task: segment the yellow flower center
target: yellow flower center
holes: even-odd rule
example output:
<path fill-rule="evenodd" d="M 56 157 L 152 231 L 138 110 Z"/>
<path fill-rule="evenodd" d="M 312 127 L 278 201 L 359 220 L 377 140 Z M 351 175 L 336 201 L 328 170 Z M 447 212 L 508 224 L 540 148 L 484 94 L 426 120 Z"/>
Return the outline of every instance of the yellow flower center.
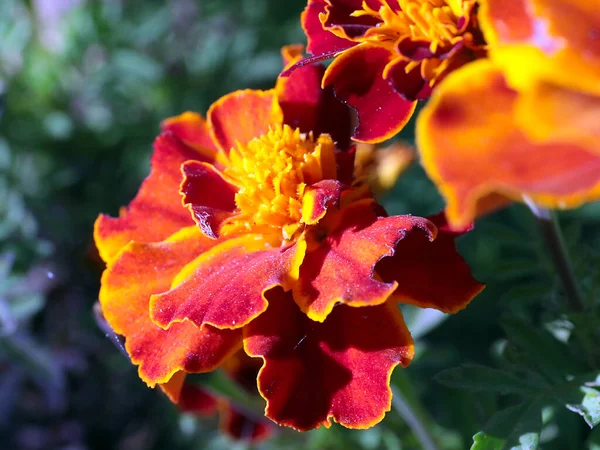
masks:
<path fill-rule="evenodd" d="M 395 43 L 402 38 L 408 37 L 414 40 L 424 40 L 430 43 L 429 48 L 431 52 L 436 53 L 440 48 L 444 49 L 453 46 L 462 36 L 461 23 L 464 17 L 469 15 L 474 6 L 475 0 L 388 0 L 377 10 L 370 8 L 364 0 L 361 9 L 352 13 L 354 17 L 371 16 L 381 22 L 379 26 L 370 29 L 364 37 L 366 40 Z M 421 63 L 413 60 L 406 68 L 407 72 Z M 395 1 L 399 6 L 394 8 L 388 5 Z"/>
<path fill-rule="evenodd" d="M 265 134 L 255 138 L 246 145 L 239 144 L 230 151 L 228 165 L 224 172 L 225 178 L 239 188 L 235 198 L 238 214 L 224 224 L 220 234 L 258 233 L 272 235 L 285 241 L 293 240 L 303 226 L 302 217 L 302 203 L 306 187 L 323 179 L 336 179 L 336 168 L 333 141 L 329 135 L 323 134 L 316 139 L 311 134 L 301 133 L 299 129 L 293 129 L 287 125 L 274 126 Z"/>

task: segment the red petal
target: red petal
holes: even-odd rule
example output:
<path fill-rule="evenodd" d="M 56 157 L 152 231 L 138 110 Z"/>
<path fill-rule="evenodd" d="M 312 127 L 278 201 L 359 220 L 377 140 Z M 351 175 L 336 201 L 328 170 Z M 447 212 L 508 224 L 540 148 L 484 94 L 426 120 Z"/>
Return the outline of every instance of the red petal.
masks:
<path fill-rule="evenodd" d="M 438 228 L 437 238 L 431 242 L 417 231 L 409 234 L 397 244 L 396 250 L 393 256 L 384 258 L 376 265 L 376 273 L 387 283 L 396 282 L 398 286 L 393 297 L 403 303 L 409 303 L 424 308 L 434 308 L 446 313 L 455 313 L 465 307 L 484 287 L 472 277 L 470 268 L 457 251 L 453 240 L 462 233 L 452 229 L 448 226 L 444 213 L 429 218 Z"/>
<path fill-rule="evenodd" d="M 325 71 L 324 67 L 320 64 L 312 64 L 298 67 L 286 77 L 277 79 L 276 89 L 279 103 L 283 111 L 285 123 L 304 132 L 312 131 L 317 136 L 323 133 L 329 133 L 339 149 L 345 149 L 350 145 L 351 123 L 351 111 L 347 106 L 335 98 L 332 87 L 321 89 L 321 80 Z M 302 46 L 296 45 L 282 48 L 282 53 L 286 69 L 291 68 L 302 60 Z"/>
<path fill-rule="evenodd" d="M 363 10 L 363 0 L 328 0 L 330 6 L 326 8 L 326 15 L 321 17 L 321 20 L 325 29 L 332 29 L 341 30 L 344 37 L 351 39 L 356 39 L 362 37 L 372 28 L 374 28 L 381 24 L 381 20 L 370 15 L 353 16 L 352 13 L 358 10 Z M 383 0 L 364 0 L 368 7 L 378 11 L 383 4 Z"/>
<path fill-rule="evenodd" d="M 166 331 L 152 323 L 149 316 L 149 302 L 151 295 L 167 291 L 173 279 L 186 264 L 214 245 L 214 241 L 203 236 L 196 227 L 192 225 L 163 242 L 150 244 L 130 243 L 122 251 L 118 257 L 110 263 L 102 278 L 102 284 L 99 296 L 104 316 L 116 333 L 125 336 L 127 350 L 133 363 L 139 365 L 139 376 L 152 387 L 157 383 L 167 383 L 178 371 L 195 372 L 204 372 L 212 370 L 238 348 L 241 337 L 238 331 L 220 330 L 207 326 L 200 329 L 189 322 L 176 324 Z"/>
<path fill-rule="evenodd" d="M 182 165 L 183 179 L 180 190 L 183 197 L 183 203 L 189 207 L 195 221 L 204 234 L 213 239 L 217 238 L 221 223 L 232 215 L 236 207 L 235 196 L 237 189 L 223 178 L 221 173 L 211 164 L 195 161 L 190 161 Z"/>
<path fill-rule="evenodd" d="M 427 81 L 423 79 L 419 67 L 415 67 L 406 74 L 405 68 L 408 62 L 400 57 L 387 65 L 384 72 L 386 78 L 396 92 L 404 98 L 409 101 L 419 100 L 427 98 L 431 94 L 431 89 Z"/>
<path fill-rule="evenodd" d="M 349 428 L 367 428 L 379 422 L 390 408 L 391 396 L 389 381 L 393 369 L 397 364 L 408 365 L 414 353 L 412 340 L 397 306 L 387 304 L 378 306 L 357 308 L 342 306 L 336 307 L 324 323 L 316 323 L 306 317 L 297 307 L 289 295 L 279 289 L 268 292 L 270 302 L 268 310 L 244 329 L 244 346 L 248 355 L 263 357 L 264 363 L 258 381 L 260 393 L 267 401 L 266 415 L 278 424 L 304 430 L 330 425 L 332 419 Z"/>
<path fill-rule="evenodd" d="M 394 291 L 397 284 L 393 281 L 386 283 L 373 278 L 375 264 L 382 258 L 393 253 L 395 245 L 409 232 L 415 228 L 421 228 L 426 232 L 435 233 L 435 229 L 431 223 L 425 219 L 411 216 L 377 217 L 373 211 L 371 202 L 359 202 L 342 210 L 338 228 L 328 233 L 315 249 L 309 250 L 300 268 L 300 279 L 293 287 L 294 297 L 302 310 L 313 320 L 322 321 L 328 316 L 336 304 L 343 303 L 353 306 L 375 305 L 383 303 Z M 421 235 L 422 239 L 428 241 L 427 236 Z"/>
<path fill-rule="evenodd" d="M 231 404 L 227 404 L 222 409 L 221 414 L 222 414 L 220 427 L 226 433 L 234 439 L 239 440 L 257 442 L 268 438 L 274 434 L 274 430 L 272 424 L 265 420 L 261 420 L 251 417 Z"/>
<path fill-rule="evenodd" d="M 320 13 L 325 13 L 325 8 L 326 4 L 325 0 L 309 0 L 308 4 L 303 13 L 301 19 L 302 25 L 308 40 L 307 51 L 315 56 L 323 53 L 338 52 L 355 45 L 354 42 L 336 36 L 328 30 L 324 29 L 319 17 Z"/>
<path fill-rule="evenodd" d="M 364 43 L 337 56 L 327 69 L 323 79 L 323 86 L 332 85 L 337 97 L 355 109 L 358 115 L 359 124 L 354 133 L 353 139 L 361 142 L 374 143 L 383 141 L 392 137 L 401 130 L 412 116 L 416 103 L 403 99 L 383 76 L 384 67 L 394 58 L 394 53 L 387 49 L 368 43 Z"/>
<path fill-rule="evenodd" d="M 189 146 L 195 149 L 206 156 L 209 161 L 214 159 L 217 149 L 212 140 L 207 122 L 200 114 L 188 111 L 180 115 L 164 120 L 161 125 L 161 130 L 171 132 L 179 139 Z"/>
<path fill-rule="evenodd" d="M 180 170 L 181 164 L 188 160 L 208 161 L 203 155 L 185 145 L 172 134 L 167 132 L 160 135 L 154 143 L 154 153 L 151 160 L 152 168 L 150 175 L 144 180 L 136 197 L 118 218 L 100 215 L 95 224 L 95 241 L 102 259 L 107 262 L 114 257 L 124 245 L 133 240 L 137 242 L 157 242 L 165 239 L 180 229 L 193 224 L 189 212 L 182 206 L 179 191 L 179 186 L 182 177 Z"/>
<path fill-rule="evenodd" d="M 173 290 L 153 297 L 150 308 L 152 318 L 156 324 L 166 329 L 187 319 L 199 327 L 208 324 L 221 329 L 229 328 L 233 329 L 242 327 L 259 315 L 268 307 L 263 293 L 272 287 L 282 284 L 287 286 L 290 278 L 295 279 L 297 275 L 290 274 L 297 271 L 304 255 L 305 245 L 304 240 L 286 249 L 274 249 L 256 236 L 249 235 L 226 241 L 204 253 L 186 267 L 173 282 Z"/>
<path fill-rule="evenodd" d="M 230 149 L 236 146 L 236 142 L 246 144 L 254 138 L 258 137 L 267 132 L 270 126 L 282 124 L 283 120 L 283 114 L 277 102 L 275 90 L 264 91 L 250 90 L 232 92 L 222 97 L 209 108 L 207 116 L 213 140 L 224 153 L 228 154 Z"/>
<path fill-rule="evenodd" d="M 218 399 L 211 393 L 198 386 L 186 383 L 183 387 L 178 407 L 181 411 L 191 413 L 200 416 L 212 416 L 216 414 L 218 410 Z"/>

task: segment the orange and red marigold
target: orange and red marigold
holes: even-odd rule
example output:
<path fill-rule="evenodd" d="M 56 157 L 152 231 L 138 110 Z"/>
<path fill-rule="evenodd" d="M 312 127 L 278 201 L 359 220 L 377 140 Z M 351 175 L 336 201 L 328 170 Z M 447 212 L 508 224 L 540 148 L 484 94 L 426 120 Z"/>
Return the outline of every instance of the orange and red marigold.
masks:
<path fill-rule="evenodd" d="M 162 134 L 155 141 L 152 170 L 135 199 L 117 218 L 99 216 L 95 230 L 96 245 L 107 266 L 102 278 L 100 298 L 103 313 L 115 332 L 124 336 L 126 348 L 142 379 L 150 386 L 159 385 L 174 402 L 186 402 L 185 374 L 212 371 L 241 349 L 249 356 L 263 359 L 257 379 L 259 393 L 267 400 L 266 415 L 278 424 L 306 430 L 336 421 L 350 428 L 367 428 L 382 419 L 392 400 L 388 381 L 395 365 L 408 366 L 415 350 L 397 304 L 403 302 L 453 313 L 463 308 L 482 289 L 454 247 L 455 234 L 446 227 L 444 217 L 387 216 L 364 186 L 353 181 L 353 149 L 349 146 L 350 110 L 334 98 L 330 88 L 321 89 L 320 82 L 325 69 L 318 64 L 299 68 L 269 91 L 238 91 L 221 98 L 210 107 L 206 120 L 192 112 L 164 121 Z M 287 47 L 283 53 L 287 67 L 300 60 L 301 47 Z"/>
<path fill-rule="evenodd" d="M 336 96 L 356 110 L 359 122 L 352 138 L 361 142 L 379 142 L 392 137 L 407 123 L 413 113 L 417 100 L 428 98 L 432 88 L 454 69 L 485 54 L 485 45 L 477 24 L 477 0 L 310 0 L 302 16 L 302 24 L 308 39 L 307 51 L 313 55 L 301 61 L 283 74 L 284 76 L 299 66 L 324 59 L 335 58 L 323 76 L 322 86 L 333 86 Z"/>

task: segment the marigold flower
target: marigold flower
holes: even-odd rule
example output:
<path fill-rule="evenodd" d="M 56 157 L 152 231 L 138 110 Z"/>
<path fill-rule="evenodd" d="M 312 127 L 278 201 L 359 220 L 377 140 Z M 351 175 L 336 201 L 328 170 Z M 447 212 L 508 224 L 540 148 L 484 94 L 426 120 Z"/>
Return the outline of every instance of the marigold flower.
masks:
<path fill-rule="evenodd" d="M 349 147 L 350 111 L 319 84 L 325 68 L 315 65 L 300 68 L 270 91 L 238 91 L 221 98 L 210 107 L 206 120 L 191 112 L 165 121 L 155 145 L 151 172 L 136 197 L 118 218 L 98 217 L 95 232 L 96 244 L 107 265 L 99 295 L 104 315 L 117 334 L 124 335 L 126 349 L 147 385 L 159 385 L 174 402 L 180 400 L 185 373 L 212 371 L 242 347 L 247 355 L 263 359 L 257 380 L 259 392 L 267 400 L 266 415 L 275 422 L 303 430 L 330 424 L 332 419 L 350 428 L 366 428 L 380 421 L 391 405 L 390 376 L 395 365 L 407 366 L 414 354 L 413 343 L 396 303 L 404 302 L 454 313 L 463 308 L 482 288 L 454 247 L 454 234 L 445 227 L 443 217 L 428 219 L 409 216 L 388 217 L 363 186 L 353 186 L 353 150 Z M 301 46 L 284 48 L 284 59 L 288 67 L 301 59 Z"/>
<path fill-rule="evenodd" d="M 600 198 L 600 157 L 597 144 L 600 133 L 600 48 L 593 32 L 600 29 L 600 18 L 597 9 L 582 1 L 521 0 L 508 3 L 497 0 L 480 0 L 481 27 L 488 42 L 490 59 L 473 62 L 451 74 L 437 88 L 430 102 L 422 112 L 417 123 L 417 139 L 422 156 L 423 165 L 446 199 L 449 220 L 457 227 L 464 226 L 484 211 L 512 200 L 527 200 L 549 208 L 570 208 Z"/>
<path fill-rule="evenodd" d="M 359 122 L 353 137 L 357 141 L 369 143 L 380 142 L 391 137 L 403 128 L 412 115 L 417 100 L 427 98 L 432 89 L 448 72 L 485 53 L 484 43 L 476 25 L 476 0 L 310 0 L 302 16 L 303 27 L 308 38 L 307 49 L 313 56 L 302 61 L 297 65 L 334 57 L 322 80 L 323 86 L 333 85 L 337 96 L 357 111 Z"/>

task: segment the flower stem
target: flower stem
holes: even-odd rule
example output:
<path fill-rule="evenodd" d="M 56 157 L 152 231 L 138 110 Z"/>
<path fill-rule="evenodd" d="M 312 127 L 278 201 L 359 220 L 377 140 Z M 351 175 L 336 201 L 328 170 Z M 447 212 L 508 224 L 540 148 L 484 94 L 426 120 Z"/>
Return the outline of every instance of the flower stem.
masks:
<path fill-rule="evenodd" d="M 572 265 L 556 215 L 547 209 L 539 207 L 528 199 L 524 199 L 537 220 L 540 230 L 553 261 L 557 273 L 563 285 L 567 301 L 568 307 L 572 312 L 582 312 L 586 309 L 583 299 Z"/>
<path fill-rule="evenodd" d="M 401 416 L 420 443 L 423 450 L 438 450 L 434 440 L 427 427 L 422 420 L 420 415 L 398 388 L 392 387 L 393 396 L 392 400 L 392 404 L 397 413 Z"/>

